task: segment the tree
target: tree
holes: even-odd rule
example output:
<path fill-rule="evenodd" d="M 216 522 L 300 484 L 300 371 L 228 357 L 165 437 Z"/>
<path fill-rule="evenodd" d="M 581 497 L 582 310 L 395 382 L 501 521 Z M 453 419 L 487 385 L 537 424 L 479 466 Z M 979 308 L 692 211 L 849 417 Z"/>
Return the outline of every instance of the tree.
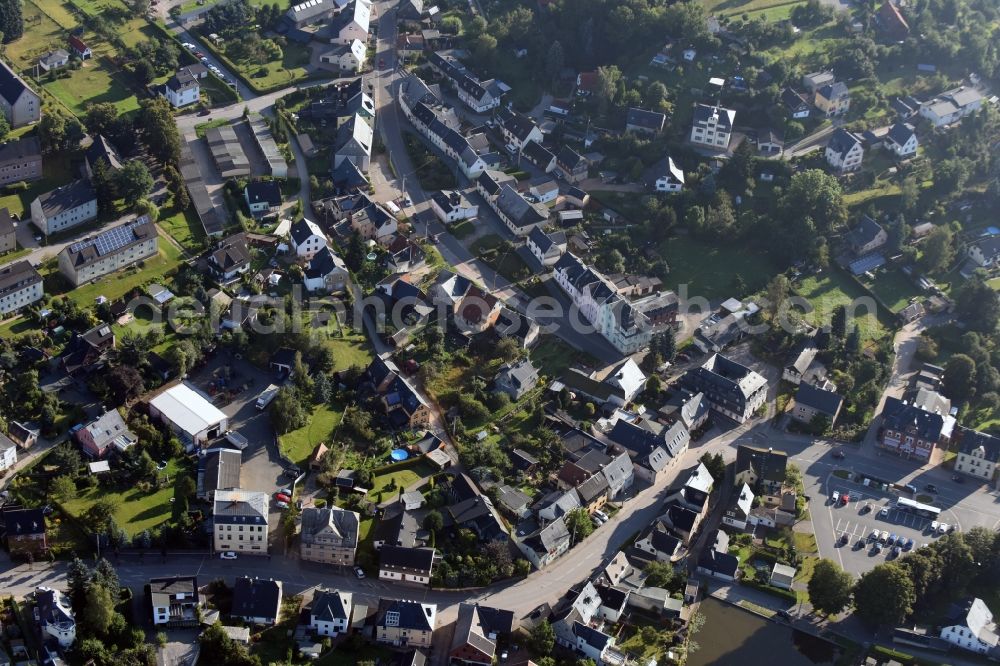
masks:
<path fill-rule="evenodd" d="M 138 117 L 138 123 L 142 130 L 144 141 L 151 151 L 161 162 L 175 166 L 179 163 L 180 153 L 180 137 L 174 120 L 172 107 L 164 97 L 158 96 L 140 101 L 140 111 Z M 229 5 L 238 3 L 223 3 Z"/>
<path fill-rule="evenodd" d="M 707 452 L 699 458 L 699 462 L 705 465 L 715 482 L 719 483 L 725 478 L 726 464 L 724 459 L 721 453 L 713 454 Z"/>
<path fill-rule="evenodd" d="M 424 529 L 436 534 L 443 528 L 443 516 L 438 510 L 431 510 L 426 515 L 423 522 Z"/>
<path fill-rule="evenodd" d="M 78 476 L 83 465 L 81 456 L 78 449 L 68 442 L 65 442 L 55 447 L 49 455 L 46 462 L 56 468 L 62 473 L 72 478 Z"/>
<path fill-rule="evenodd" d="M 597 69 L 597 79 L 596 92 L 603 112 L 609 104 L 613 102 L 622 78 L 621 70 L 615 65 L 602 66 Z"/>
<path fill-rule="evenodd" d="M 0 113 L 0 141 L 4 141 L 9 133 L 11 129 L 10 125 L 5 116 Z"/>
<path fill-rule="evenodd" d="M 572 536 L 574 544 L 579 543 L 592 533 L 594 527 L 589 514 L 585 508 L 577 508 L 567 514 L 566 519 L 566 525 Z"/>
<path fill-rule="evenodd" d="M 850 574 L 842 570 L 840 566 L 828 559 L 821 559 L 816 563 L 813 574 L 807 585 L 810 602 L 817 610 L 826 615 L 836 615 L 845 609 L 850 601 L 854 581 Z"/>
<path fill-rule="evenodd" d="M 184 475 L 178 479 L 175 489 L 175 493 L 177 497 L 190 499 L 194 497 L 197 491 L 196 484 L 190 475 Z"/>
<path fill-rule="evenodd" d="M 275 430 L 281 435 L 304 426 L 307 422 L 309 416 L 304 407 L 296 389 L 292 386 L 285 385 L 281 388 L 271 404 L 270 413 Z"/>
<path fill-rule="evenodd" d="M 565 54 L 561 43 L 557 40 L 552 42 L 547 54 L 545 63 L 546 71 L 549 81 L 554 83 L 558 78 L 565 64 Z"/>
<path fill-rule="evenodd" d="M 897 563 L 887 563 L 878 565 L 862 575 L 854 587 L 854 601 L 857 614 L 868 623 L 874 625 L 898 625 L 911 613 L 916 599 L 914 585 L 908 576 L 906 570 Z"/>
<path fill-rule="evenodd" d="M 957 291 L 955 308 L 960 320 L 965 323 L 973 330 L 989 334 L 995 332 L 1000 321 L 1000 295 L 986 283 L 983 274 L 977 271 L 971 278 L 963 283 Z"/>
<path fill-rule="evenodd" d="M 3 0 L 0 4 L 0 35 L 2 35 L 2 42 L 6 44 L 19 39 L 23 36 L 23 26 L 22 3 L 18 0 Z"/>
<path fill-rule="evenodd" d="M 647 88 L 645 97 L 646 103 L 652 110 L 661 110 L 666 102 L 668 93 L 666 86 L 661 81 L 653 81 Z"/>
<path fill-rule="evenodd" d="M 154 181 L 145 164 L 139 160 L 129 160 L 115 173 L 115 181 L 119 194 L 125 201 L 126 205 L 131 206 L 144 197 L 153 189 Z"/>
<path fill-rule="evenodd" d="M 75 498 L 77 491 L 76 485 L 73 479 L 67 475 L 62 475 L 53 480 L 51 488 L 52 495 L 58 499 L 58 501 L 65 503 Z"/>
<path fill-rule="evenodd" d="M 95 136 L 107 134 L 114 127 L 118 117 L 118 111 L 114 104 L 110 102 L 101 102 L 87 105 L 86 112 L 83 122 L 89 133 Z"/>
<path fill-rule="evenodd" d="M 655 560 L 651 560 L 646 565 L 643 570 L 646 575 L 645 584 L 653 587 L 666 588 L 676 576 L 673 567 L 668 563 L 662 562 Z"/>
<path fill-rule="evenodd" d="M 80 616 L 80 621 L 89 635 L 101 637 L 106 635 L 116 613 L 115 608 L 115 601 L 108 589 L 100 585 L 91 583 L 87 588 L 85 597 L 86 601 Z"/>
<path fill-rule="evenodd" d="M 230 638 L 223 629 L 221 623 L 217 621 L 203 631 L 199 638 L 200 646 L 200 657 L 206 659 L 206 663 L 216 664 L 218 666 L 261 666 L 259 657 L 251 656 L 246 647 Z M 359 661 L 358 666 L 363 663 Z"/>
<path fill-rule="evenodd" d="M 135 367 L 120 365 L 116 365 L 105 373 L 105 381 L 109 392 L 109 396 L 114 400 L 116 405 L 122 405 L 142 394 L 145 389 L 143 377 Z"/>
<path fill-rule="evenodd" d="M 921 263 L 925 271 L 929 273 L 936 273 L 945 269 L 949 266 L 954 256 L 953 231 L 946 225 L 937 225 L 926 238 L 922 245 L 923 253 L 921 259 Z"/>
<path fill-rule="evenodd" d="M 550 655 L 555 645 L 555 633 L 553 628 L 548 621 L 544 620 L 540 622 L 531 630 L 527 644 L 532 653 L 536 656 L 543 656 Z"/>
<path fill-rule="evenodd" d="M 947 362 L 943 376 L 943 391 L 948 397 L 958 401 L 963 401 L 969 398 L 974 392 L 976 372 L 976 363 L 971 357 L 965 354 L 954 354 Z"/>
<path fill-rule="evenodd" d="M 109 496 L 98 499 L 87 511 L 84 517 L 85 520 L 92 530 L 96 532 L 104 532 L 115 513 L 118 507 L 120 502 L 116 497 Z"/>
<path fill-rule="evenodd" d="M 787 277 L 783 274 L 779 274 L 770 280 L 767 286 L 767 310 L 772 320 L 779 314 L 786 302 L 790 288 L 790 283 Z"/>

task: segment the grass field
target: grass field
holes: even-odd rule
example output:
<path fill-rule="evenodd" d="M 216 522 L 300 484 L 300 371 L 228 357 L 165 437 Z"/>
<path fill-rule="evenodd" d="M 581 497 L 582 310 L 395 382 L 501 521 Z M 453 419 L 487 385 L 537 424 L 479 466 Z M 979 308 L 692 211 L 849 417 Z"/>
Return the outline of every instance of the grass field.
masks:
<path fill-rule="evenodd" d="M 818 275 L 812 275 L 802 280 L 795 289 L 798 294 L 809 301 L 814 310 L 805 316 L 806 320 L 815 326 L 829 326 L 834 309 L 845 304 L 851 312 L 851 303 L 858 299 L 866 298 L 875 305 L 859 286 L 851 282 L 847 276 L 834 269 L 830 269 Z M 874 309 L 869 312 L 862 306 L 856 310 L 857 321 L 863 340 L 871 340 L 880 338 L 888 332 L 880 322 Z"/>
<path fill-rule="evenodd" d="M 80 69 L 73 71 L 69 77 L 42 84 L 48 90 L 73 112 L 78 116 L 85 114 L 87 105 L 105 102 L 112 102 L 121 114 L 137 110 L 139 105 L 136 95 L 110 72 L 110 64 L 104 65 L 102 60 L 89 58 Z M 112 49 L 109 45 L 100 45 L 95 50 L 95 54 L 110 57 Z"/>
<path fill-rule="evenodd" d="M 704 0 L 702 3 L 708 13 L 719 16 L 730 16 L 759 11 L 784 6 L 793 6 L 799 4 L 804 4 L 803 0 Z"/>
<path fill-rule="evenodd" d="M 322 442 L 329 443 L 332 431 L 338 425 L 343 414 L 341 410 L 337 410 L 328 405 L 320 405 L 315 410 L 304 427 L 279 436 L 279 446 L 282 452 L 293 461 L 301 466 L 308 459 L 316 445 Z"/>
<path fill-rule="evenodd" d="M 161 488 L 145 492 L 135 488 L 117 492 L 100 487 L 89 489 L 63 505 L 66 511 L 78 518 L 84 516 L 89 508 L 99 499 L 110 498 L 118 500 L 119 504 L 114 516 L 115 522 L 130 536 L 155 527 L 170 520 L 172 513 L 171 499 L 175 494 L 175 485 L 180 478 L 188 473 L 175 460 L 170 460 L 164 472 L 169 477 L 169 482 Z"/>
<path fill-rule="evenodd" d="M 65 33 L 63 28 L 44 12 L 31 0 L 24 0 L 22 7 L 22 12 L 24 23 L 24 37 L 5 45 L 4 49 L 8 60 L 18 69 L 22 69 L 32 66 L 39 55 L 56 47 L 64 47 Z"/>
<path fill-rule="evenodd" d="M 236 70 L 256 87 L 263 90 L 277 89 L 291 84 L 309 76 L 306 68 L 310 60 L 310 51 L 308 47 L 290 41 L 283 48 L 282 59 L 278 61 L 272 61 L 262 65 L 254 63 L 233 63 Z"/>
<path fill-rule="evenodd" d="M 158 224 L 162 229 L 187 250 L 193 252 L 198 252 L 204 247 L 205 233 L 202 225 L 192 207 L 190 207 L 185 211 L 177 211 L 171 208 L 166 209 Z"/>
<path fill-rule="evenodd" d="M 874 282 L 869 286 L 876 295 L 890 308 L 892 312 L 897 313 L 907 306 L 912 298 L 921 294 L 910 280 L 899 270 L 894 269 L 889 271 L 878 273 Z"/>
<path fill-rule="evenodd" d="M 180 263 L 180 252 L 175 246 L 161 237 L 158 242 L 159 248 L 159 255 L 143 261 L 141 267 L 133 267 L 102 278 L 96 282 L 80 286 L 64 295 L 78 303 L 83 307 L 91 307 L 97 297 L 102 295 L 112 301 L 116 300 L 134 288 L 161 278 Z"/>
<path fill-rule="evenodd" d="M 687 297 L 698 296 L 714 301 L 732 296 L 736 277 L 740 276 L 749 291 L 753 292 L 763 287 L 775 272 L 775 268 L 769 259 L 761 252 L 749 250 L 744 246 L 732 246 L 708 244 L 689 237 L 676 237 L 664 241 L 660 247 L 660 253 L 667 262 L 670 269 L 665 286 L 682 294 L 679 287 L 685 284 Z"/>
<path fill-rule="evenodd" d="M 547 335 L 530 351 L 529 356 L 535 366 L 539 368 L 541 374 L 554 378 L 576 363 L 581 363 L 589 365 L 598 365 L 595 359 L 586 353 L 571 347 L 566 343 L 553 335 Z"/>
<path fill-rule="evenodd" d="M 76 16 L 71 9 L 72 5 L 62 0 L 34 0 L 34 4 L 60 26 L 67 30 L 71 30 L 77 27 L 79 23 Z"/>
<path fill-rule="evenodd" d="M 12 215 L 16 214 L 21 220 L 30 219 L 30 204 L 38 196 L 70 181 L 73 177 L 69 155 L 57 153 L 47 157 L 43 161 L 43 177 L 39 180 L 28 183 L 28 187 L 24 191 L 0 196 L 0 207 L 5 207 Z"/>
<path fill-rule="evenodd" d="M 421 461 L 415 465 L 401 469 L 388 470 L 384 473 L 376 474 L 373 479 L 372 487 L 367 496 L 370 501 L 382 501 L 389 498 L 390 493 L 399 491 L 434 473 L 434 468 L 428 463 Z"/>

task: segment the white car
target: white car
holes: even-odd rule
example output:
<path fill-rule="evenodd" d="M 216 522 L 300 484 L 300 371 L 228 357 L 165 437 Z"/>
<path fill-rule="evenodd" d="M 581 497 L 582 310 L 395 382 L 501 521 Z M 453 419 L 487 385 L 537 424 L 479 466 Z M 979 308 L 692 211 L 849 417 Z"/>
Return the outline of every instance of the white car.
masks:
<path fill-rule="evenodd" d="M 936 532 L 938 528 L 939 524 L 937 521 L 932 521 L 930 527 L 931 532 Z"/>
<path fill-rule="evenodd" d="M 604 512 L 599 510 L 594 510 L 594 514 L 597 518 L 603 522 L 605 522 L 609 520 L 609 516 L 605 513 Z"/>
<path fill-rule="evenodd" d="M 836 491 L 834 491 L 831 496 L 831 501 L 835 504 L 839 501 L 840 497 L 840 493 Z"/>
<path fill-rule="evenodd" d="M 359 566 L 355 566 L 353 570 L 355 574 L 358 579 L 364 579 L 365 577 L 365 573 L 361 567 Z"/>
<path fill-rule="evenodd" d="M 186 49 L 190 50 L 194 50 L 196 49 L 196 45 L 192 43 L 186 42 L 187 43 L 183 43 L 183 45 Z"/>
<path fill-rule="evenodd" d="M 220 553 L 220 559 L 229 560 L 233 560 L 237 559 L 237 554 L 231 551 L 228 551 Z"/>
<path fill-rule="evenodd" d="M 287 502 L 281 501 L 277 501 L 275 504 L 277 508 L 281 509 L 283 510 L 288 508 L 289 506 Z"/>
<path fill-rule="evenodd" d="M 879 515 L 881 517 L 887 517 L 889 513 L 889 508 L 887 506 L 880 508 Z"/>
<path fill-rule="evenodd" d="M 207 56 L 202 56 L 200 59 L 201 62 L 206 64 L 209 62 Z"/>
<path fill-rule="evenodd" d="M 949 525 L 946 523 L 940 523 L 937 529 L 938 534 L 943 534 L 941 535 L 948 533 L 950 529 Z"/>

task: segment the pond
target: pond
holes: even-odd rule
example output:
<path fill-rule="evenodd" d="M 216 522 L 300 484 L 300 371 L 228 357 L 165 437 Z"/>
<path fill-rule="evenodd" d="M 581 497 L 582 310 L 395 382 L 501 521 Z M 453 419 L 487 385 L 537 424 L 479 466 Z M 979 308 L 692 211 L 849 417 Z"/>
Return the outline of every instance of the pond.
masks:
<path fill-rule="evenodd" d="M 687 659 L 689 666 L 775 666 L 804 666 L 834 664 L 839 650 L 831 643 L 796 630 L 782 624 L 768 621 L 748 612 L 711 598 L 707 598 L 700 604 L 700 611 L 705 617 L 705 623 L 701 631 L 693 638 L 701 647 Z"/>

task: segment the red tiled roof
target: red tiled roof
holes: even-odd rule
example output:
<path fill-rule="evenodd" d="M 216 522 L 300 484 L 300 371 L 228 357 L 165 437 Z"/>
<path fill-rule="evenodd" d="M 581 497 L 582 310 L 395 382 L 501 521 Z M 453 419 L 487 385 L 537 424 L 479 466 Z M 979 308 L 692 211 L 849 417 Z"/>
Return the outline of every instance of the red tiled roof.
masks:
<path fill-rule="evenodd" d="M 88 49 L 87 45 L 79 38 L 75 36 L 71 35 L 68 40 L 69 45 L 78 52 L 83 52 Z"/>

